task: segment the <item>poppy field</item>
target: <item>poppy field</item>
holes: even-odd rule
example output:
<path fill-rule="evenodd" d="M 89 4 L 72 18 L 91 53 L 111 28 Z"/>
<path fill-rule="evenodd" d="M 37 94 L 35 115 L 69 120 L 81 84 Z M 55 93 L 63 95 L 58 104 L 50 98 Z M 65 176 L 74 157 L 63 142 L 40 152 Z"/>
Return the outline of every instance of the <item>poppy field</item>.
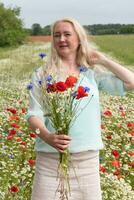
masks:
<path fill-rule="evenodd" d="M 38 55 L 42 52 L 49 54 L 50 48 L 50 43 L 45 43 L 40 42 L 36 43 L 28 43 L 16 48 L 8 49 L 0 49 L 0 129 L 0 200 L 30 200 L 31 196 L 32 185 L 35 167 L 35 159 L 36 155 L 34 149 L 34 145 L 37 135 L 30 129 L 26 120 L 26 116 L 28 105 L 28 96 L 27 85 L 29 84 L 32 71 L 43 64 L 43 60 Z M 101 112 L 102 120 L 101 128 L 102 132 L 102 137 L 104 144 L 104 149 L 100 151 L 100 166 L 101 184 L 103 200 L 133 200 L 134 194 L 134 148 L 133 150 L 134 142 L 134 92 L 126 92 L 126 95 L 122 97 L 107 95 L 109 94 L 100 93 Z M 126 60 L 126 65 L 128 65 L 133 68 L 134 62 Z M 104 51 L 108 52 L 108 50 L 102 47 Z M 97 43 L 101 46 L 101 41 Z M 115 54 L 114 49 L 112 54 Z M 124 63 L 125 61 L 121 59 Z M 120 50 L 118 52 L 119 55 Z"/>

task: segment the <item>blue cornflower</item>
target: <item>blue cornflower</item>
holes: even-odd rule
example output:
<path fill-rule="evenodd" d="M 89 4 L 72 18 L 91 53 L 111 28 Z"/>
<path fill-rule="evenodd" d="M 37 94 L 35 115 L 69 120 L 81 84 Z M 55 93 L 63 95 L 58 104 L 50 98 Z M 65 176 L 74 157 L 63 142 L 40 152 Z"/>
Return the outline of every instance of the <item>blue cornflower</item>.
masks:
<path fill-rule="evenodd" d="M 77 94 L 77 91 L 76 91 L 71 94 L 74 98 L 75 98 Z"/>
<path fill-rule="evenodd" d="M 33 84 L 31 83 L 27 85 L 27 89 L 30 90 L 33 88 Z"/>
<path fill-rule="evenodd" d="M 41 53 L 39 54 L 40 58 L 44 59 L 42 58 L 46 57 L 46 54 L 45 53 Z"/>
<path fill-rule="evenodd" d="M 89 92 L 90 90 L 90 88 L 88 87 L 84 87 L 85 91 L 85 92 Z"/>
<path fill-rule="evenodd" d="M 42 84 L 42 81 L 40 80 L 39 79 L 38 83 L 41 87 Z"/>
<path fill-rule="evenodd" d="M 49 76 L 45 77 L 45 79 L 48 83 L 49 82 L 52 80 L 52 76 L 51 75 L 47 75 Z"/>
<path fill-rule="evenodd" d="M 79 70 L 81 71 L 79 72 L 86 72 L 87 70 L 88 69 L 84 66 L 80 66 Z"/>

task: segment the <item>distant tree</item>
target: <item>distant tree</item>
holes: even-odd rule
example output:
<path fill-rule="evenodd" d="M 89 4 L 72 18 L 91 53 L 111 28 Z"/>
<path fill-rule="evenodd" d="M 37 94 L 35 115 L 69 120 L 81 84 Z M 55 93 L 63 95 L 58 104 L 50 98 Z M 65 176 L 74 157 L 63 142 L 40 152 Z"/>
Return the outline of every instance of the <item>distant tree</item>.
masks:
<path fill-rule="evenodd" d="M 19 7 L 11 8 L 5 8 L 3 3 L 0 3 L 0 46 L 11 46 L 15 45 L 20 44 L 22 43 L 26 35 L 26 34 L 23 28 L 23 23 L 21 19 L 19 17 L 20 13 L 20 9 Z"/>
<path fill-rule="evenodd" d="M 31 35 L 42 35 L 42 26 L 41 28 L 40 24 L 36 23 L 34 23 L 31 28 Z"/>
<path fill-rule="evenodd" d="M 45 26 L 42 30 L 43 32 L 43 35 L 51 35 L 50 25 Z"/>

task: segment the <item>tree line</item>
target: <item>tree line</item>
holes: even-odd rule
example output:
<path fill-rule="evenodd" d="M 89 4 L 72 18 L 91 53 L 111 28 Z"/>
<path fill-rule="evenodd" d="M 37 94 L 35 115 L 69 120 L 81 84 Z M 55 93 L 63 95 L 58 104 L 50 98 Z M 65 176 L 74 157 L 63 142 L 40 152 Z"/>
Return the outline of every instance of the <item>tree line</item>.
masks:
<path fill-rule="evenodd" d="M 7 46 L 12 46 L 16 45 L 21 44 L 25 41 L 25 38 L 29 35 L 33 36 L 42 35 L 49 35 L 51 34 L 50 25 L 49 25 L 42 27 L 39 23 L 35 23 L 30 27 L 32 28 L 25 28 L 22 20 L 20 17 L 20 13 L 21 9 L 18 7 L 12 8 L 10 7 L 6 8 L 3 3 L 0 3 L 0 47 Z M 94 25 L 85 25 L 84 27 L 86 30 L 88 34 L 95 35 L 114 34 L 134 34 L 134 24 L 96 24 Z"/>
<path fill-rule="evenodd" d="M 92 25 L 84 25 L 84 27 L 86 30 L 88 34 L 94 35 L 98 35 L 113 34 L 134 34 L 134 24 L 96 24 Z M 48 25 L 43 27 L 42 28 L 40 24 L 36 23 L 34 23 L 31 27 L 31 29 L 26 29 L 27 33 L 34 36 L 39 35 L 50 35 L 51 33 L 50 25 Z"/>

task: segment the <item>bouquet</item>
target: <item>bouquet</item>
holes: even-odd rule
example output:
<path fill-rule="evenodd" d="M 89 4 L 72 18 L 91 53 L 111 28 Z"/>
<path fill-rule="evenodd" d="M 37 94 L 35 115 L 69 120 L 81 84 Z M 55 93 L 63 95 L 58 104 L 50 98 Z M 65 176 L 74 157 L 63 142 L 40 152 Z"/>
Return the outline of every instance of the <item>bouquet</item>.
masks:
<path fill-rule="evenodd" d="M 79 105 L 81 100 L 89 95 L 89 89 L 90 88 L 81 86 L 81 85 L 77 86 L 78 78 L 74 76 L 68 76 L 64 82 L 62 81 L 56 81 L 52 75 L 46 75 L 45 80 L 41 85 L 42 94 L 43 106 L 45 108 L 45 112 L 47 111 L 44 116 L 48 116 L 50 120 L 52 125 L 56 131 L 57 134 L 64 134 L 68 135 L 70 127 L 71 127 L 75 120 L 82 111 L 79 112 Z M 63 153 L 59 152 L 59 164 L 58 171 L 59 185 L 57 191 L 60 191 L 60 199 L 65 200 L 63 199 L 68 199 L 68 195 L 70 194 L 69 173 L 69 168 L 70 154 L 68 149 L 66 149 Z M 88 102 L 88 104 L 91 99 L 90 97 Z"/>

